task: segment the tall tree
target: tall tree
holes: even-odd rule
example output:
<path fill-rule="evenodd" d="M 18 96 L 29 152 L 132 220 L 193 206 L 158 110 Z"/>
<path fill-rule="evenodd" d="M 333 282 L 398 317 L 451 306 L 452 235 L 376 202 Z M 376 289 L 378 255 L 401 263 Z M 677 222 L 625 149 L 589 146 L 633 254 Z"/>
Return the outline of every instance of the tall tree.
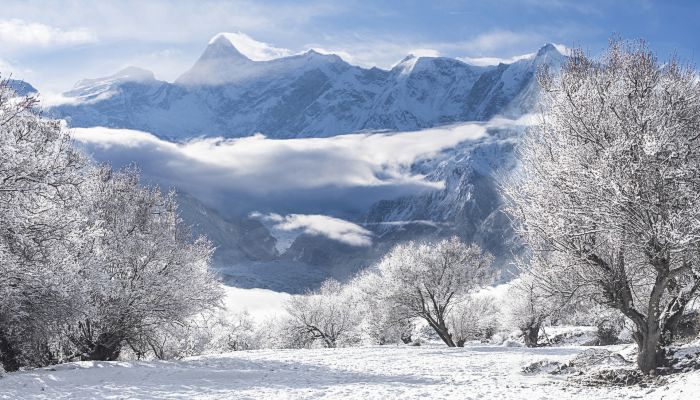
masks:
<path fill-rule="evenodd" d="M 662 64 L 644 42 L 627 42 L 612 40 L 606 53 L 598 59 L 590 58 L 581 49 L 574 50 L 561 72 L 543 71 L 538 77 L 543 89 L 541 121 L 527 136 L 519 149 L 520 171 L 504 183 L 504 192 L 510 201 L 509 212 L 520 221 L 518 230 L 529 247 L 534 262 L 548 266 L 538 275 L 546 287 L 565 296 L 582 295 L 620 311 L 635 324 L 634 338 L 639 348 L 637 364 L 644 373 L 652 372 L 663 361 L 662 334 L 674 317 L 682 312 L 689 299 L 697 294 L 700 278 L 698 247 L 700 243 L 700 90 L 696 70 L 681 65 L 674 59 Z"/>
<path fill-rule="evenodd" d="M 215 307 L 223 295 L 217 280 L 208 267 L 213 248 L 206 238 L 193 238 L 190 231 L 179 218 L 174 192 L 163 194 L 158 188 L 139 185 L 139 174 L 133 168 L 117 173 L 106 167 L 96 170 L 89 189 L 90 197 L 86 212 L 97 231 L 92 237 L 90 244 L 91 254 L 83 272 L 86 283 L 82 318 L 75 324 L 71 337 L 82 358 L 96 360 L 113 360 L 118 357 L 122 346 L 128 341 L 142 340 L 157 328 L 171 324 L 186 324 L 188 318 L 204 310 Z"/>
<path fill-rule="evenodd" d="M 55 335 L 57 327 L 71 317 L 73 312 L 72 303 L 77 293 L 75 276 L 80 238 L 85 219 L 77 209 L 81 199 L 80 187 L 84 180 L 86 160 L 72 148 L 69 135 L 64 132 L 59 122 L 43 119 L 36 111 L 36 100 L 31 97 L 18 97 L 5 80 L 0 82 L 0 360 L 7 370 L 14 370 L 23 365 L 42 365 L 56 356 L 57 349 L 47 345 Z"/>

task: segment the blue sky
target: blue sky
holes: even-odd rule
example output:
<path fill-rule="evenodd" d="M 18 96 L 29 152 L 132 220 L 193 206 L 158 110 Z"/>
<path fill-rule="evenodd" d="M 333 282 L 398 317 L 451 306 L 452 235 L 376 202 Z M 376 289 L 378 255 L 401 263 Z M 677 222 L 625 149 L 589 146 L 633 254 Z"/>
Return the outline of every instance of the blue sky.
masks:
<path fill-rule="evenodd" d="M 153 70 L 159 79 L 173 80 L 194 62 L 212 36 L 219 32 L 240 32 L 255 40 L 286 53 L 295 53 L 311 48 L 337 53 L 354 64 L 387 68 L 409 53 L 451 56 L 484 63 L 532 52 L 547 41 L 567 46 L 580 45 L 594 53 L 603 49 L 610 35 L 616 33 L 626 38 L 644 37 L 664 57 L 673 52 L 694 63 L 700 62 L 700 1 L 662 1 L 640 0 L 617 1 L 511 0 L 476 1 L 441 0 L 429 1 L 329 1 L 319 0 L 275 1 L 168 1 L 162 0 L 140 1 L 131 0 L 115 1 L 24 1 L 4 0 L 0 17 L 0 69 L 5 75 L 9 70 L 14 77 L 28 80 L 45 92 L 58 92 L 68 89 L 80 78 L 105 76 L 131 64 Z"/>

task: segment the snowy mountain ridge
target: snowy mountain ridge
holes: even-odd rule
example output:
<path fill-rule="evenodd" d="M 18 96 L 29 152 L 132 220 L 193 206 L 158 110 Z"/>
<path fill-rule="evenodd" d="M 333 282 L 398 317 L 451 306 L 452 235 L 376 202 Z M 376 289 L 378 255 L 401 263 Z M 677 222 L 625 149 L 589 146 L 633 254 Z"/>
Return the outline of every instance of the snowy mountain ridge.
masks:
<path fill-rule="evenodd" d="M 144 130 L 165 138 L 177 140 L 203 136 L 241 137 L 260 132 L 270 137 L 322 137 L 366 130 L 413 130 L 464 121 L 484 121 L 497 114 L 520 115 L 532 100 L 533 76 L 539 66 L 560 64 L 564 57 L 552 44 L 546 45 L 531 57 L 508 64 L 486 67 L 469 65 L 459 60 L 443 57 L 407 57 L 389 70 L 353 66 L 336 55 L 310 50 L 304 53 L 255 62 L 239 51 L 224 34 L 214 37 L 197 61 L 173 83 L 157 80 L 150 71 L 131 67 L 105 78 L 82 80 L 63 96 L 74 101 L 50 108 L 51 115 L 66 119 L 72 127 L 100 126 Z"/>

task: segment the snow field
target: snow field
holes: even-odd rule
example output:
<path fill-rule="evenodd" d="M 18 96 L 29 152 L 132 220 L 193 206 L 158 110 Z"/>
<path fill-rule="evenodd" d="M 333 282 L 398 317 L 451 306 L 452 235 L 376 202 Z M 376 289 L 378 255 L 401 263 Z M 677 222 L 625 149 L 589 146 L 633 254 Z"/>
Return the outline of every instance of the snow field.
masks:
<path fill-rule="evenodd" d="M 418 347 L 404 346 L 380 346 L 355 348 L 245 351 L 219 355 L 194 357 L 178 361 L 122 362 L 75 362 L 48 368 L 10 374 L 0 379 L 0 399 L 261 399 L 525 399 L 529 400 L 560 399 L 694 399 L 700 387 L 700 372 L 673 376 L 668 386 L 653 388 L 631 387 L 619 388 L 582 386 L 567 382 L 565 378 L 545 374 L 527 375 L 521 372 L 522 367 L 538 360 L 567 361 L 586 348 L 580 346 L 540 348 L 532 349 L 473 344 L 463 348 L 452 349 L 435 345 Z"/>

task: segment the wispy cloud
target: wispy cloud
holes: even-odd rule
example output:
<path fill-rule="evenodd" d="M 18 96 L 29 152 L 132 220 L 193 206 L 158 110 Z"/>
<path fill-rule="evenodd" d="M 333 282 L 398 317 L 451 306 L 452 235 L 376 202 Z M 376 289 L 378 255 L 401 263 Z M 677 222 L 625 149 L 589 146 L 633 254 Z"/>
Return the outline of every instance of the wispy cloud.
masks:
<path fill-rule="evenodd" d="M 388 38 L 363 34 L 356 34 L 349 36 L 332 36 L 325 39 L 335 44 L 311 43 L 305 44 L 303 48 L 321 48 L 327 53 L 337 53 L 348 62 L 365 67 L 377 66 L 381 68 L 389 68 L 394 65 L 408 54 L 433 57 L 444 56 L 473 60 L 472 65 L 495 65 L 499 62 L 515 61 L 528 55 L 501 58 L 491 56 L 497 54 L 513 54 L 515 49 L 526 48 L 535 50 L 546 42 L 546 38 L 541 34 L 530 31 L 517 32 L 508 30 L 495 30 L 479 34 L 465 40 L 440 42 L 415 40 L 408 37 L 394 37 Z"/>
<path fill-rule="evenodd" d="M 468 64 L 479 66 L 486 66 L 497 65 L 501 63 L 508 64 L 515 62 L 533 57 L 536 54 L 533 53 L 524 54 L 507 58 L 489 57 L 458 57 L 458 59 Z"/>
<path fill-rule="evenodd" d="M 257 218 L 273 223 L 273 229 L 288 231 L 297 231 L 312 235 L 318 235 L 353 246 L 370 246 L 372 243 L 372 233 L 366 229 L 354 223 L 338 218 L 322 215 L 315 214 L 311 215 L 299 214 L 280 215 L 275 213 L 265 214 L 255 212 L 250 214 L 253 218 Z"/>
<path fill-rule="evenodd" d="M 215 36 L 210 42 L 210 43 L 219 37 L 222 36 L 228 40 L 243 54 L 252 60 L 257 61 L 264 61 L 292 55 L 291 51 L 287 49 L 275 47 L 267 43 L 255 40 L 246 34 L 241 32 L 237 32 L 235 33 L 221 33 Z"/>
<path fill-rule="evenodd" d="M 30 22 L 19 19 L 0 20 L 0 43 L 7 47 L 36 46 L 45 47 L 55 45 L 67 45 L 89 43 L 97 41 L 97 36 L 92 32 L 83 28 L 66 30 L 36 22 Z"/>
<path fill-rule="evenodd" d="M 454 47 L 466 52 L 472 52 L 481 53 L 498 51 L 507 48 L 532 42 L 533 39 L 540 40 L 540 35 L 530 32 L 516 32 L 505 30 L 497 30 L 491 32 L 480 34 L 466 41 L 449 44 L 449 46 Z"/>

